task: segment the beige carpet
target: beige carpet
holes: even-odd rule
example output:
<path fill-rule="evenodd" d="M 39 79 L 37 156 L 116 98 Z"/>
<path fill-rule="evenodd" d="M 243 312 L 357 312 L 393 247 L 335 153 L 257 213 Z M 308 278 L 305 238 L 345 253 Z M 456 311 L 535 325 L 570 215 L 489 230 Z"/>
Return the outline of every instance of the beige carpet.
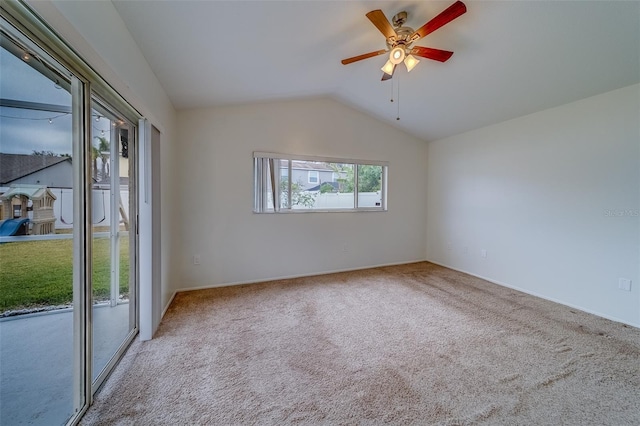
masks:
<path fill-rule="evenodd" d="M 373 424 L 462 425 L 640 425 L 640 330 L 558 305 L 428 263 L 406 265 L 243 286 L 179 293 L 168 311 L 154 341 L 134 342 L 86 415 L 82 424 L 196 425 Z"/>

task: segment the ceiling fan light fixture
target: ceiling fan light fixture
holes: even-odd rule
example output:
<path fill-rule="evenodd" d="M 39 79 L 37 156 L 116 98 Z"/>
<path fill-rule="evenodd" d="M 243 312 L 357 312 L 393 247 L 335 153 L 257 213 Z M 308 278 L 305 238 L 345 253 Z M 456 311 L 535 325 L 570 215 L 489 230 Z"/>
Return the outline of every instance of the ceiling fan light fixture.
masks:
<path fill-rule="evenodd" d="M 408 55 L 407 55 L 404 61 L 406 67 L 408 72 L 410 72 L 420 61 L 412 55 L 410 54 Z"/>
<path fill-rule="evenodd" d="M 389 61 L 396 65 L 402 62 L 405 58 L 405 53 L 404 48 L 400 47 L 396 47 L 391 50 L 390 54 Z"/>
<path fill-rule="evenodd" d="M 381 69 L 385 74 L 392 75 L 394 70 L 395 64 L 390 60 L 389 59 Z"/>

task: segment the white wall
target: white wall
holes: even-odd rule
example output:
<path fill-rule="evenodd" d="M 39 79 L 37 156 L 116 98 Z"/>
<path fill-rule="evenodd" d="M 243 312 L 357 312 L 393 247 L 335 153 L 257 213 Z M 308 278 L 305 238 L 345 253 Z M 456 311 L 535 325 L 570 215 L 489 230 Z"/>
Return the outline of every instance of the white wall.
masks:
<path fill-rule="evenodd" d="M 182 289 L 269 279 L 419 260 L 424 260 L 426 245 L 423 237 L 426 230 L 426 194 L 415 191 L 417 182 L 426 181 L 426 146 L 424 142 L 328 98 L 184 111 L 178 112 L 178 130 L 181 142 L 180 154 L 177 158 L 180 182 L 179 190 L 167 197 L 180 207 L 178 253 Z M 389 176 L 388 212 L 271 214 L 253 214 L 253 151 L 390 161 Z M 201 255 L 201 265 L 193 265 L 193 257 Z"/>
<path fill-rule="evenodd" d="M 173 160 L 175 154 L 175 125 L 176 113 L 168 97 L 134 41 L 112 3 L 107 1 L 83 2 L 28 0 L 28 4 L 107 81 L 157 128 L 161 130 L 162 184 L 163 192 L 174 193 L 175 173 Z M 163 235 L 162 260 L 162 305 L 166 305 L 176 290 L 173 285 L 176 281 L 172 261 L 173 257 L 172 250 L 173 205 L 167 197 L 162 200 L 162 229 Z"/>
<path fill-rule="evenodd" d="M 623 322 L 640 326 L 640 85 L 628 87 L 428 144 L 428 161 L 427 258 L 434 262 L 471 273 L 515 288 Z M 619 277 L 632 279 L 632 292 L 618 290 Z M 481 250 L 487 250 L 487 258 L 481 257 Z"/>

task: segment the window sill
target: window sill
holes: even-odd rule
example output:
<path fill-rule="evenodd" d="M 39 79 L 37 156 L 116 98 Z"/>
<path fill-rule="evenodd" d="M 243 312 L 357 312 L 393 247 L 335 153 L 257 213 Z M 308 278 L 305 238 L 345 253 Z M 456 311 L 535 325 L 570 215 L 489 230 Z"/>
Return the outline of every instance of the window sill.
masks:
<path fill-rule="evenodd" d="M 373 208 L 361 208 L 357 209 L 285 209 L 278 211 L 265 211 L 261 212 L 253 211 L 254 214 L 262 215 L 263 214 L 286 214 L 321 213 L 349 213 L 372 212 L 387 212 L 389 209 Z"/>

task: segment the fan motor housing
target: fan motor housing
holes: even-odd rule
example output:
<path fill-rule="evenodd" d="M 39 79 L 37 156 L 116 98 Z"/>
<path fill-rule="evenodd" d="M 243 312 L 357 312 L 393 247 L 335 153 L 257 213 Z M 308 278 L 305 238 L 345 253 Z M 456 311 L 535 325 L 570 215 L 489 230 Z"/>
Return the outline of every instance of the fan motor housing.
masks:
<path fill-rule="evenodd" d="M 408 27 L 400 27 L 395 29 L 397 37 L 394 41 L 387 40 L 386 42 L 389 49 L 392 49 L 397 46 L 403 45 L 407 47 L 411 44 L 410 36 L 415 32 L 412 28 Z"/>

